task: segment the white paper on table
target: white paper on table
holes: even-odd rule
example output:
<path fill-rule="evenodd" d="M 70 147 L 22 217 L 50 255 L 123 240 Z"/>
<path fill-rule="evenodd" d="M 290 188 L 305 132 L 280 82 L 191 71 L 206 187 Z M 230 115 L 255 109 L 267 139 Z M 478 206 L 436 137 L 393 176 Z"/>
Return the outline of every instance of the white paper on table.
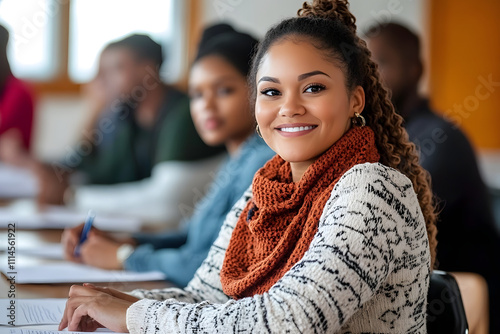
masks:
<path fill-rule="evenodd" d="M 2 311 L 0 314 L 0 325 L 9 325 L 9 321 L 14 321 L 15 326 L 35 325 L 58 324 L 62 318 L 66 303 L 67 298 L 54 298 L 52 299 L 13 299 L 14 303 L 13 305 L 10 299 L 0 299 L 0 308 Z M 8 316 L 12 314 L 11 318 Z"/>
<path fill-rule="evenodd" d="M 64 258 L 63 247 L 61 243 L 48 243 L 46 244 L 41 244 L 36 247 L 16 247 L 16 254 L 19 255 L 28 256 L 47 259 L 56 260 L 63 260 Z"/>
<path fill-rule="evenodd" d="M 85 334 L 80 332 L 67 331 L 59 332 L 58 325 L 63 315 L 67 299 L 65 298 L 45 298 L 41 299 L 15 299 L 15 327 L 10 327 L 9 323 L 10 320 L 8 308 L 12 302 L 8 299 L 0 299 L 0 309 L 5 310 L 0 317 L 0 334 L 42 334 L 65 333 L 78 333 Z M 102 332 L 113 333 L 109 329 L 102 328 L 95 331 Z M 3 326 L 9 326 L 9 327 L 1 327 Z"/>
<path fill-rule="evenodd" d="M 16 240 L 15 250 L 15 254 L 18 255 L 27 256 L 31 258 L 37 258 L 55 260 L 64 260 L 64 254 L 63 247 L 61 243 L 31 243 L 27 240 L 22 239 L 20 240 Z M 9 245 L 7 242 L 3 242 L 4 245 L 0 244 L 0 257 L 2 252 L 7 252 Z"/>
<path fill-rule="evenodd" d="M 6 332 L 3 332 L 0 326 L 0 334 L 44 334 L 88 334 L 88 332 L 62 331 L 58 331 L 56 324 L 51 326 L 42 326 L 36 329 L 27 327 L 23 328 L 6 328 L 2 329 Z M 99 332 L 110 333 L 121 334 L 125 333 L 116 333 L 111 331 L 107 329 L 98 329 L 94 332 L 100 333 Z"/>
<path fill-rule="evenodd" d="M 37 180 L 35 176 L 31 171 L 17 167 L 10 166 L 0 162 L 0 198 L 36 197 L 39 189 Z"/>
<path fill-rule="evenodd" d="M 14 275 L 16 283 L 21 284 L 38 284 L 61 283 L 91 283 L 114 282 L 131 282 L 160 281 L 166 279 L 165 275 L 159 271 L 147 272 L 136 272 L 117 270 L 106 270 L 67 261 L 34 265 L 24 265 L 17 264 L 14 270 L 15 274 L 8 268 L 7 261 L 2 261 L 6 264 L 0 264 L 2 272 L 8 277 Z"/>
<path fill-rule="evenodd" d="M 10 223 L 15 223 L 17 229 L 62 229 L 76 226 L 84 222 L 88 212 L 80 212 L 61 206 L 49 206 L 43 211 L 38 211 L 35 201 L 19 200 L 6 207 L 0 207 L 0 228 L 6 228 Z M 129 217 L 103 215 L 98 212 L 93 224 L 95 227 L 105 231 L 124 232 L 132 233 L 140 231 L 143 223 L 140 219 Z"/>

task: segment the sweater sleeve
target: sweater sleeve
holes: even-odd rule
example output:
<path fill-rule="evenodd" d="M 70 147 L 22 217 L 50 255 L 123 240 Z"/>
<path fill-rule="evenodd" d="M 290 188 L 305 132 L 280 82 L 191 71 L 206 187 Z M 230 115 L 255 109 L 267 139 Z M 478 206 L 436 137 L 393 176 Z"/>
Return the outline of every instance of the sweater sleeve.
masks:
<path fill-rule="evenodd" d="M 403 210 L 408 207 L 414 208 L 417 201 L 410 180 L 398 173 L 377 164 L 366 164 L 356 166 L 344 175 L 335 187 L 321 217 L 316 235 L 304 257 L 266 293 L 238 300 L 215 297 L 208 292 L 221 289 L 219 274 L 223 259 L 223 254 L 228 244 L 229 224 L 222 233 L 223 238 L 216 243 L 203 267 L 185 292 L 143 294 L 148 298 L 162 297 L 158 300 L 144 299 L 133 304 L 127 311 L 127 325 L 131 333 L 282 333 L 286 332 L 329 333 L 338 331 L 348 319 L 372 299 L 392 271 L 395 259 L 401 256 L 403 244 L 398 225 L 405 225 L 405 220 L 414 221 L 413 214 L 419 210 Z"/>

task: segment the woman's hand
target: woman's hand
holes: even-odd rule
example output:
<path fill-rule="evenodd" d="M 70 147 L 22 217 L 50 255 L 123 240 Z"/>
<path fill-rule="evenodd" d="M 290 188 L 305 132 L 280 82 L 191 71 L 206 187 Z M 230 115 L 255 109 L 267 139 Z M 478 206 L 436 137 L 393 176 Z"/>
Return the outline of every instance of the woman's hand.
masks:
<path fill-rule="evenodd" d="M 63 247 L 64 255 L 65 259 L 76 262 L 81 262 L 81 259 L 79 257 L 75 257 L 74 253 L 77 246 L 80 240 L 81 234 L 85 223 L 79 225 L 71 228 L 66 228 L 63 232 L 61 238 L 61 243 Z M 94 227 L 93 226 L 89 233 L 88 238 L 94 235 L 95 236 L 97 235 L 110 240 L 114 241 L 109 234 Z"/>
<path fill-rule="evenodd" d="M 63 232 L 61 238 L 61 242 L 63 249 L 65 259 L 75 262 L 80 262 L 80 258 L 74 256 L 76 246 L 78 245 L 83 228 L 84 224 L 83 223 L 79 225 L 72 228 L 66 228 Z"/>
<path fill-rule="evenodd" d="M 104 327 L 116 332 L 128 332 L 126 324 L 126 310 L 138 299 L 113 289 L 96 287 L 90 284 L 82 286 L 72 286 L 70 290 L 69 297 L 59 328 L 61 330 L 67 327 L 71 331 L 95 331 L 97 328 Z"/>
<path fill-rule="evenodd" d="M 86 287 L 94 289 L 108 294 L 114 297 L 132 302 L 133 304 L 141 299 L 138 298 L 128 294 L 112 288 L 95 286 L 95 285 L 88 283 L 84 283 L 83 286 Z"/>
<path fill-rule="evenodd" d="M 61 169 L 57 171 L 51 166 L 41 163 L 33 163 L 32 167 L 31 167 L 37 178 L 39 187 L 39 192 L 37 196 L 37 203 L 40 209 L 48 205 L 64 205 L 64 194 L 68 188 L 69 184 L 69 177 L 70 171 Z"/>
<path fill-rule="evenodd" d="M 3 133 L 0 138 L 0 161 L 16 166 L 21 167 L 29 168 L 35 163 L 32 157 L 30 157 L 29 153 L 23 146 L 22 141 L 22 137 L 21 133 L 18 129 L 12 128 Z"/>
<path fill-rule="evenodd" d="M 80 247 L 80 257 L 82 262 L 88 265 L 109 270 L 115 270 L 122 269 L 122 265 L 117 258 L 117 250 L 122 244 L 104 235 L 97 233 L 92 230 L 89 234 L 87 239 Z"/>
<path fill-rule="evenodd" d="M 62 233 L 61 241 L 64 251 L 64 257 L 68 260 L 75 262 L 82 262 L 89 265 L 105 269 L 121 269 L 122 267 L 117 258 L 116 253 L 122 242 L 117 241 L 108 234 L 95 228 L 90 231 L 86 241 L 80 246 L 80 256 L 76 257 L 74 254 L 75 249 L 78 245 L 84 224 L 82 224 L 75 227 L 67 229 Z"/>

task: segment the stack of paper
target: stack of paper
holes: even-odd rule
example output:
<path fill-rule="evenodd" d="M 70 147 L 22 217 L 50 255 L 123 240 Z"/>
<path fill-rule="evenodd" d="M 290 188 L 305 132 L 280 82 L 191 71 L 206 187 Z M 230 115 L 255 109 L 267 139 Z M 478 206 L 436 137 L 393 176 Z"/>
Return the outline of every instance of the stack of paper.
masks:
<path fill-rule="evenodd" d="M 19 255 L 40 258 L 55 260 L 64 260 L 63 248 L 61 243 L 48 243 L 36 246 L 25 246 L 27 247 L 19 246 L 16 249 L 16 254 Z"/>
<path fill-rule="evenodd" d="M 135 272 L 118 270 L 106 270 L 70 262 L 63 261 L 61 262 L 47 263 L 36 265 L 27 265 L 17 264 L 15 270 L 15 278 L 17 284 L 39 284 L 62 283 L 91 283 L 114 282 L 134 282 L 155 281 L 166 280 L 165 274 L 156 271 L 139 273 Z M 7 276 L 12 275 L 12 270 L 8 269 L 7 261 L 2 262 L 6 264 L 0 264 L 2 272 Z"/>
<path fill-rule="evenodd" d="M 58 329 L 39 329 L 19 328 L 11 328 L 7 330 L 6 334 L 59 334 L 63 333 L 68 334 L 88 334 L 88 332 L 82 332 L 68 331 L 60 332 L 56 330 Z M 104 329 L 99 329 L 101 330 L 96 330 L 96 332 L 103 332 L 114 333 L 114 332 Z M 120 334 L 121 333 L 116 333 L 116 334 Z"/>
<path fill-rule="evenodd" d="M 38 191 L 38 184 L 35 176 L 30 171 L 0 163 L 0 198 L 36 197 Z"/>
<path fill-rule="evenodd" d="M 60 332 L 56 330 L 58 329 L 40 329 L 20 328 L 11 328 L 7 330 L 6 334 L 59 334 L 63 333 L 68 334 L 88 334 L 88 332 L 82 332 L 68 331 Z M 104 329 L 99 329 L 101 330 L 96 330 L 96 332 L 101 332 L 114 333 L 114 332 Z M 116 334 L 120 334 L 121 333 L 116 333 Z"/>
<path fill-rule="evenodd" d="M 0 332 L 8 334 L 51 334 L 60 333 L 57 329 L 62 318 L 67 299 L 21 299 L 13 300 L 14 304 L 10 299 L 0 299 L 0 308 L 8 312 L 2 312 L 0 319 Z M 100 329 L 96 332 L 112 332 L 106 329 Z M 13 309 L 15 315 L 10 316 L 9 308 Z M 16 326 L 2 329 L 1 326 Z M 82 333 L 80 332 L 75 332 L 65 331 L 65 333 Z"/>
<path fill-rule="evenodd" d="M 34 201 L 21 200 L 15 202 L 8 206 L 0 208 L 0 228 L 5 228 L 11 223 L 15 223 L 17 229 L 62 229 L 75 226 L 84 222 L 87 212 L 78 212 L 64 207 L 56 206 L 48 206 L 44 211 L 39 211 Z M 131 233 L 140 231 L 142 226 L 142 221 L 136 218 L 126 217 L 109 216 L 98 214 L 94 222 L 94 226 L 102 230 L 108 231 L 127 232 Z"/>
<path fill-rule="evenodd" d="M 61 299 L 17 299 L 13 300 L 5 299 L 0 299 L 0 309 L 6 312 L 1 312 L 0 325 L 20 326 L 33 325 L 47 325 L 58 324 L 61 320 L 65 307 L 66 301 L 65 297 Z"/>

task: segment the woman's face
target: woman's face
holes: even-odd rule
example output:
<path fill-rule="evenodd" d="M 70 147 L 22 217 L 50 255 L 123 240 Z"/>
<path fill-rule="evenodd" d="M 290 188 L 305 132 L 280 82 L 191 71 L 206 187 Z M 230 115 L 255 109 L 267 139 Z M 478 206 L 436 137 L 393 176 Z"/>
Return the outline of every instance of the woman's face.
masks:
<path fill-rule="evenodd" d="M 242 142 L 253 132 L 255 122 L 249 106 L 249 91 L 246 79 L 238 70 L 221 57 L 213 55 L 205 57 L 195 63 L 190 73 L 189 86 L 189 92 L 191 100 L 191 112 L 197 131 L 206 144 L 214 146 L 226 144 L 230 141 Z"/>
<path fill-rule="evenodd" d="M 285 160 L 291 162 L 305 162 L 315 159 L 333 145 L 349 128 L 355 112 L 361 113 L 364 107 L 364 90 L 359 86 L 350 93 L 346 87 L 346 81 L 343 71 L 330 60 L 326 59 L 324 54 L 307 42 L 297 42 L 285 40 L 272 46 L 263 58 L 256 77 L 257 82 L 256 117 L 263 137 L 268 145 Z"/>

